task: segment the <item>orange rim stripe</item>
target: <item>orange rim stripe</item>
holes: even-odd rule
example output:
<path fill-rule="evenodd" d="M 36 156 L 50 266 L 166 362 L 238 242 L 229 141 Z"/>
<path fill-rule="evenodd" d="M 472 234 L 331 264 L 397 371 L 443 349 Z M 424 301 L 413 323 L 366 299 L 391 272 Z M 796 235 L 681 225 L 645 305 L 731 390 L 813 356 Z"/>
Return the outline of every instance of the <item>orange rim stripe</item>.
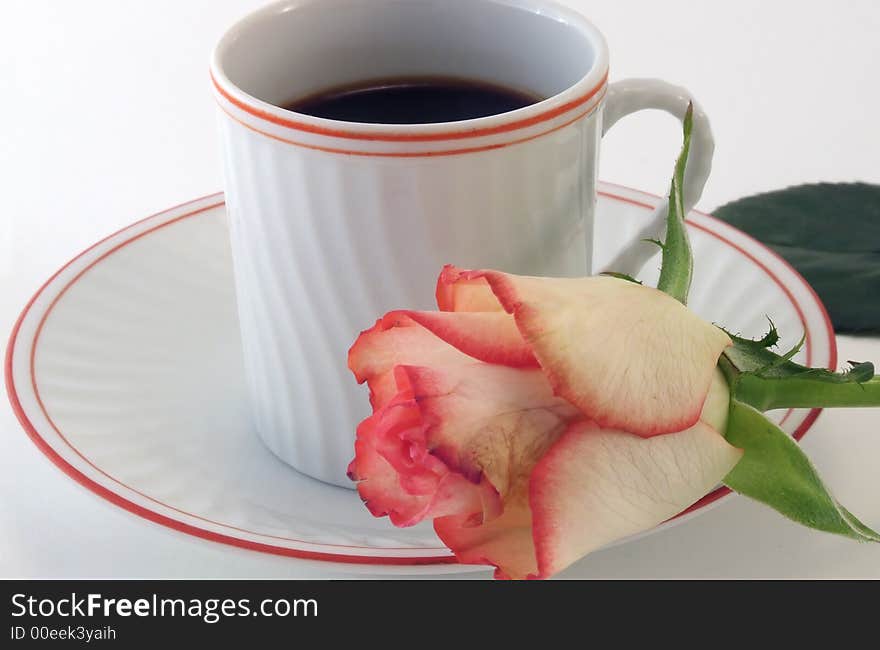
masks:
<path fill-rule="evenodd" d="M 594 106 L 570 120 L 549 130 L 530 136 L 506 142 L 480 146 L 445 150 L 413 152 L 374 152 L 335 148 L 309 144 L 284 138 L 257 128 L 240 119 L 231 113 L 218 102 L 218 107 L 231 119 L 250 130 L 271 139 L 291 145 L 323 152 L 353 156 L 370 157 L 403 158 L 436 157 L 469 154 L 495 150 L 528 142 L 553 133 L 566 127 L 593 113 L 601 102 L 603 94 Z"/>
<path fill-rule="evenodd" d="M 355 140 L 392 142 L 423 142 L 455 140 L 495 135 L 533 126 L 553 119 L 577 108 L 588 102 L 604 88 L 608 79 L 607 70 L 601 81 L 593 88 L 583 95 L 563 105 L 532 117 L 493 127 L 459 130 L 430 134 L 393 133 L 383 134 L 369 134 L 350 130 L 322 127 L 290 119 L 282 118 L 267 111 L 250 105 L 234 97 L 220 85 L 211 72 L 211 80 L 219 94 L 236 107 L 258 118 L 280 126 L 318 135 Z"/>

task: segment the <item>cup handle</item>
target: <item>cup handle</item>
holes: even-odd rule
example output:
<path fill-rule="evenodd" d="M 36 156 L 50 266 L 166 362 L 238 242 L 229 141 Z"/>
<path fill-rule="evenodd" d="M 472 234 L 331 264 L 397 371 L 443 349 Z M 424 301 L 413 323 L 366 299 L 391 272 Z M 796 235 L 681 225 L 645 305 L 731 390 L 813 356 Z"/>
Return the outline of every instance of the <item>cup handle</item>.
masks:
<path fill-rule="evenodd" d="M 683 187 L 685 214 L 693 208 L 700 198 L 710 173 L 714 148 L 714 142 L 709 121 L 703 110 L 686 89 L 657 79 L 628 79 L 610 85 L 604 111 L 603 136 L 623 117 L 641 110 L 650 109 L 662 110 L 683 121 L 689 103 L 693 102 L 694 108 L 692 138 Z M 647 239 L 660 239 L 664 233 L 668 206 L 665 200 L 655 211 L 636 239 L 623 248 L 608 266 L 606 270 L 636 275 L 657 249 L 643 241 Z"/>

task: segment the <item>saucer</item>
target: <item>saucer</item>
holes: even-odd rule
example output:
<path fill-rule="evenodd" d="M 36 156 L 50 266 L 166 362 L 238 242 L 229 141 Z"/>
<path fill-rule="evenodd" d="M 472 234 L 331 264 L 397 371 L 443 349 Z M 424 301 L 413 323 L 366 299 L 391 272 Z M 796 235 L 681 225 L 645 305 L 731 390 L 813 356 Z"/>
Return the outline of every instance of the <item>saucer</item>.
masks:
<path fill-rule="evenodd" d="M 432 573 L 481 568 L 459 565 L 426 523 L 402 530 L 368 514 L 356 492 L 315 481 L 286 466 L 263 447 L 248 421 L 224 201 L 220 193 L 181 205 L 133 224 L 95 244 L 52 276 L 25 307 L 11 335 L 6 358 L 6 385 L 15 412 L 37 447 L 68 475 L 114 505 L 156 523 L 190 535 L 259 552 L 352 565 L 370 565 L 370 573 Z M 741 232 L 705 214 L 693 212 L 688 219 L 695 256 L 695 279 L 689 305 L 703 317 L 749 336 L 763 335 L 770 314 L 782 335 L 781 349 L 795 345 L 806 331 L 806 343 L 797 360 L 814 366 L 836 368 L 835 336 L 821 301 L 799 274 L 774 253 Z M 599 184 L 595 258 L 599 268 L 637 234 L 660 198 L 611 184 Z M 805 434 L 819 411 L 799 409 L 771 414 L 795 439 Z M 680 515 L 643 536 L 682 522 L 719 503 L 730 491 L 720 487 Z M 648 283 L 656 282 L 659 262 L 653 258 L 640 277 Z"/>

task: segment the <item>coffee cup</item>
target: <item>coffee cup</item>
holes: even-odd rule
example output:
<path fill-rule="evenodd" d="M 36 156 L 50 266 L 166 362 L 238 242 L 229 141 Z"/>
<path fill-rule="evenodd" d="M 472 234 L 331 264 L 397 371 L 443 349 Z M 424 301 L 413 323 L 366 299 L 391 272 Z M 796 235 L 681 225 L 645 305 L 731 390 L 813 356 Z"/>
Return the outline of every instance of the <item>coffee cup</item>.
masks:
<path fill-rule="evenodd" d="M 438 272 L 446 262 L 467 268 L 490 268 L 527 275 L 580 276 L 592 273 L 592 253 L 602 242 L 593 241 L 600 137 L 623 116 L 644 109 L 662 109 L 682 119 L 692 99 L 687 91 L 659 80 L 638 79 L 608 84 L 609 54 L 601 33 L 581 14 L 546 0 L 283 0 L 253 13 L 234 25 L 216 46 L 211 65 L 223 155 L 226 197 L 247 383 L 254 428 L 269 449 L 301 473 L 344 487 L 357 424 L 370 412 L 367 397 L 347 369 L 346 352 L 358 334 L 389 309 L 433 309 L 429 301 Z M 532 94 L 535 102 L 514 110 L 462 120 L 406 124 L 346 121 L 307 114 L 284 107 L 329 90 L 384 79 L 464 79 Z M 697 202 L 709 172 L 713 146 L 708 121 L 698 106 L 685 186 L 686 208 Z M 624 266 L 638 263 L 640 254 L 630 250 L 619 259 Z M 644 232 L 646 236 L 662 222 L 660 210 Z"/>

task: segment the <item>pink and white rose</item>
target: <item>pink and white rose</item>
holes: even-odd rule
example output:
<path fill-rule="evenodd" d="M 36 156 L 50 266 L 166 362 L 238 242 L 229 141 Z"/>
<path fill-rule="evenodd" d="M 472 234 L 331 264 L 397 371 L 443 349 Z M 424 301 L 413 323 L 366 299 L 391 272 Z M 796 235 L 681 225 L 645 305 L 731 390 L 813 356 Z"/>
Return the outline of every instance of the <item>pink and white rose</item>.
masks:
<path fill-rule="evenodd" d="M 523 277 L 492 271 L 468 271 L 445 267 L 437 283 L 438 312 L 391 311 L 357 339 L 349 354 L 349 365 L 359 382 L 368 383 L 373 414 L 358 427 L 355 457 L 348 471 L 367 507 L 376 516 L 388 516 L 395 526 L 409 526 L 430 518 L 438 535 L 463 563 L 494 564 L 497 578 L 548 578 L 586 554 L 613 541 L 653 527 L 684 510 L 718 484 L 743 454 L 724 439 L 730 392 L 715 364 L 731 340 L 722 330 L 700 319 L 678 301 L 655 289 L 612 277 L 569 279 Z"/>

